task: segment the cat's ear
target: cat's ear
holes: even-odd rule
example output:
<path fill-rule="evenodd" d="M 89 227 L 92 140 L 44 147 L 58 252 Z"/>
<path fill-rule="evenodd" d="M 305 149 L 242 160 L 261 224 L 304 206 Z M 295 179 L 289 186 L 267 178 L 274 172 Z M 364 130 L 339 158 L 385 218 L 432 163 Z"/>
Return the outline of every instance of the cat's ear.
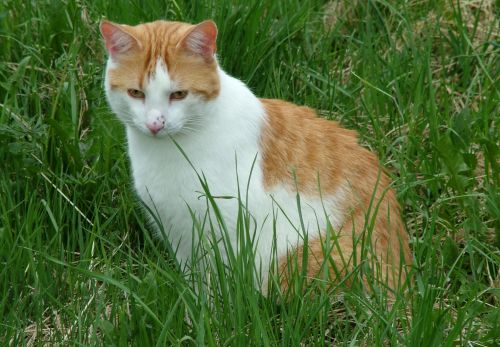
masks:
<path fill-rule="evenodd" d="M 104 20 L 100 23 L 100 30 L 108 51 L 111 57 L 115 57 L 128 52 L 135 48 L 141 47 L 139 43 L 136 38 L 126 31 L 123 26 Z"/>
<path fill-rule="evenodd" d="M 197 25 L 186 34 L 180 43 L 180 48 L 190 53 L 202 56 L 207 62 L 211 62 L 214 58 L 216 48 L 217 28 L 215 23 L 210 20 L 206 20 Z"/>

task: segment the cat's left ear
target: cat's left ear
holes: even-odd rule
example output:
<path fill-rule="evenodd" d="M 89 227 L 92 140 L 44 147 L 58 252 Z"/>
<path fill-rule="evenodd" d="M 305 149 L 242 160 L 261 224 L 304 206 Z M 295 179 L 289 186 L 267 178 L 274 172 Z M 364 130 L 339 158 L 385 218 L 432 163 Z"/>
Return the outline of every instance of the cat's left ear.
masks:
<path fill-rule="evenodd" d="M 180 47 L 190 53 L 199 55 L 203 57 L 205 61 L 210 62 L 214 59 L 214 55 L 216 50 L 216 46 L 217 30 L 216 24 L 210 20 L 206 20 L 197 25 L 187 33 L 180 43 Z"/>

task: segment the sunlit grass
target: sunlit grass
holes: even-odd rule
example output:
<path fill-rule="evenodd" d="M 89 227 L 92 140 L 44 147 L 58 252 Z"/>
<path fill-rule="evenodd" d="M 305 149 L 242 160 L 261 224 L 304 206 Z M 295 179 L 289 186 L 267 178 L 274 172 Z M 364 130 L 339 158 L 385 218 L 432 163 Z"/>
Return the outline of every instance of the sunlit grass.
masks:
<path fill-rule="evenodd" d="M 0 344 L 5 345 L 268 345 L 453 345 L 494 345 L 500 339 L 498 302 L 500 255 L 499 124 L 500 118 L 498 5 L 493 1 L 336 1 L 127 1 L 6 1 L 0 3 L 0 317 Z M 256 281 L 249 269 L 253 260 L 249 249 L 232 258 L 232 269 L 222 268 L 216 248 L 207 245 L 208 258 L 186 274 L 179 271 L 167 246 L 155 239 L 131 187 L 123 128 L 107 108 L 102 88 L 105 53 L 99 37 L 98 23 L 103 18 L 131 24 L 162 18 L 194 22 L 212 17 L 219 27 L 218 53 L 222 67 L 247 83 L 258 96 L 281 98 L 316 108 L 322 116 L 340 121 L 346 127 L 358 130 L 361 143 L 377 153 L 391 173 L 411 239 L 414 256 L 413 283 L 405 297 L 398 295 L 391 307 L 386 294 L 368 294 L 360 284 L 338 296 L 319 284 L 304 288 L 305 294 L 278 292 L 272 281 L 268 298 L 251 288 Z M 241 210 L 239 231 L 249 233 L 246 213 Z M 295 289 L 304 286 L 300 276 L 296 276 Z"/>

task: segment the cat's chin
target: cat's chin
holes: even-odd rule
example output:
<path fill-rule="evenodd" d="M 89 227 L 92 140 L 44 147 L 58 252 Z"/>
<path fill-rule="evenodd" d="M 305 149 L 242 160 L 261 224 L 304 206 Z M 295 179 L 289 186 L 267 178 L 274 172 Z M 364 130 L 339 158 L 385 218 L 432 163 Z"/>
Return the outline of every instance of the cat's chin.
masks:
<path fill-rule="evenodd" d="M 174 135 L 174 133 L 172 133 L 166 129 L 164 129 L 158 132 L 159 133 L 154 134 L 149 131 L 143 131 L 142 133 L 146 136 L 153 139 L 163 139 Z"/>

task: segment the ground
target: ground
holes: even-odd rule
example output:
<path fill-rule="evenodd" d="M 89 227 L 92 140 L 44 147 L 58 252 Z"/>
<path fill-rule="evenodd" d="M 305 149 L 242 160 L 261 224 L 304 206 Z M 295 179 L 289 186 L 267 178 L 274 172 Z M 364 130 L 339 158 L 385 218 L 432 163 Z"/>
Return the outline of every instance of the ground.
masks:
<path fill-rule="evenodd" d="M 320 345 L 491 346 L 499 344 L 500 193 L 499 184 L 500 90 L 499 1 L 274 1 L 77 1 L 5 1 L 0 4 L 0 269 L 0 344 L 5 345 L 267 345 Z M 180 273 L 172 261 L 167 247 L 154 239 L 132 190 L 123 128 L 106 105 L 102 86 L 105 55 L 98 28 L 101 18 L 132 24 L 159 19 L 197 22 L 212 17 L 219 27 L 218 52 L 222 66 L 231 74 L 245 81 L 258 96 L 284 99 L 316 108 L 321 115 L 359 132 L 362 144 L 377 153 L 391 174 L 411 240 L 414 257 L 413 282 L 388 305 L 387 292 L 368 292 L 361 286 L 336 288 L 344 292 L 342 297 L 320 285 L 286 294 L 271 288 L 268 298 L 251 289 L 252 276 L 247 270 L 248 256 L 235 259 L 231 271 L 224 271 L 214 263 L 199 265 L 205 272 Z"/>

